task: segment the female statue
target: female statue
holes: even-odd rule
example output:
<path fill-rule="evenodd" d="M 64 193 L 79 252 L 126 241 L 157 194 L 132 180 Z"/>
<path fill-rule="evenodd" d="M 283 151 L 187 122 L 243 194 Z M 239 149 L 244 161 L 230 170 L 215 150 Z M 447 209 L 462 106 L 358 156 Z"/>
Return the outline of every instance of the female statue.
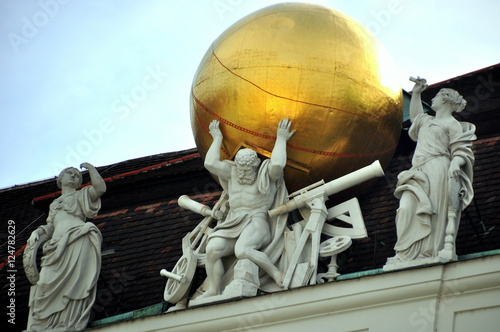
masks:
<path fill-rule="evenodd" d="M 92 185 L 83 188 L 78 190 L 82 182 L 82 176 L 78 169 L 70 167 L 63 170 L 57 178 L 58 187 L 62 190 L 62 195 L 51 203 L 47 220 L 47 224 L 39 227 L 34 231 L 28 241 L 28 249 L 43 238 L 48 238 L 43 247 L 43 254 L 40 273 L 38 279 L 31 290 L 29 303 L 30 313 L 27 331 L 44 331 L 48 330 L 65 331 L 77 331 L 82 330 L 86 327 L 96 295 L 96 287 L 101 265 L 101 233 L 93 223 L 86 222 L 86 218 L 92 218 L 96 216 L 101 206 L 100 198 L 106 190 L 106 185 L 94 166 L 88 163 L 84 163 L 80 166 L 89 170 Z"/>
<path fill-rule="evenodd" d="M 414 87 L 410 104 L 410 117 L 412 124 L 409 131 L 410 138 L 417 142 L 411 169 L 399 174 L 395 196 L 401 200 L 396 216 L 397 242 L 395 246 L 396 256 L 388 260 L 388 264 L 440 256 L 446 242 L 449 250 L 453 251 L 452 256 L 456 256 L 454 252 L 454 245 L 460 217 L 460 212 L 469 204 L 473 197 L 472 176 L 474 157 L 472 149 L 472 142 L 475 138 L 475 126 L 469 123 L 457 121 L 452 115 L 453 112 L 461 112 L 467 103 L 457 91 L 450 89 L 441 89 L 432 100 L 432 108 L 437 114 L 433 116 L 424 113 L 421 101 L 421 94 L 427 86 L 425 79 L 417 78 Z"/>

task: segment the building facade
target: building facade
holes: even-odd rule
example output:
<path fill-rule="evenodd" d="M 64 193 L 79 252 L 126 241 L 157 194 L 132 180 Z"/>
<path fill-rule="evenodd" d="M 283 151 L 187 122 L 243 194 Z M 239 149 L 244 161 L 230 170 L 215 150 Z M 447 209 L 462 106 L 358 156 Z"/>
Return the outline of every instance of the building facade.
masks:
<path fill-rule="evenodd" d="M 472 144 L 475 156 L 474 175 L 474 200 L 463 213 L 457 239 L 458 261 L 386 273 L 381 268 L 392 254 L 396 238 L 394 219 L 399 202 L 393 195 L 398 173 L 411 167 L 411 157 L 415 146 L 408 136 L 409 120 L 405 117 L 398 147 L 383 178 L 378 179 L 369 192 L 359 199 L 369 237 L 354 242 L 352 246 L 338 257 L 340 275 L 336 281 L 270 294 L 261 292 L 258 296 L 166 313 L 172 305 L 163 301 L 164 278 L 158 272 L 163 269 L 171 270 L 182 254 L 182 238 L 201 221 L 200 216 L 177 206 L 177 199 L 184 194 L 205 205 L 213 206 L 222 192 L 221 187 L 203 167 L 203 163 L 196 149 L 162 154 L 123 162 L 97 168 L 108 186 L 99 215 L 91 221 L 100 229 L 103 236 L 101 273 L 89 329 L 99 331 L 269 331 L 279 330 L 300 331 L 308 329 L 352 331 L 497 331 L 500 318 L 500 65 L 495 65 L 430 86 L 421 96 L 426 104 L 443 87 L 453 88 L 463 95 L 469 105 L 456 118 L 476 124 L 477 140 Z M 9 315 L 2 320 L 2 327 L 20 331 L 26 328 L 28 310 L 29 284 L 22 268 L 22 255 L 26 242 L 32 231 L 46 221 L 49 203 L 59 195 L 54 179 L 42 181 L 0 190 L 0 213 L 6 230 L 10 221 L 16 223 L 15 251 L 8 253 L 8 238 L 6 234 L 1 238 L 0 269 L 3 280 L 8 280 L 0 296 L 4 308 L 15 302 L 15 325 L 8 322 Z M 198 269 L 194 282 L 198 286 L 205 277 L 203 269 Z M 15 296 L 10 296 L 11 280 L 6 278 L 13 274 L 14 278 Z M 15 262 L 15 274 L 8 266 Z M 88 182 L 88 174 L 84 174 L 84 183 Z"/>

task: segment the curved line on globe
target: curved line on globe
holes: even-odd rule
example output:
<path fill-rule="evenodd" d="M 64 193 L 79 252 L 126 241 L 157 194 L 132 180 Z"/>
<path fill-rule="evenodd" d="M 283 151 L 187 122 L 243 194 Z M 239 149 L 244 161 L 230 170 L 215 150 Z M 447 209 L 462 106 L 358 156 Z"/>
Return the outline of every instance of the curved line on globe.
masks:
<path fill-rule="evenodd" d="M 287 146 L 292 149 L 321 155 L 334 157 L 355 158 L 373 156 L 384 154 L 396 148 L 396 144 L 384 150 L 371 153 L 363 154 L 344 153 L 332 152 L 317 150 L 298 146 L 287 143 Z M 192 97 L 199 106 L 204 110 L 211 115 L 220 122 L 240 131 L 247 133 L 254 136 L 270 140 L 276 140 L 275 136 L 266 135 L 255 132 L 248 129 L 235 124 L 223 118 L 210 109 L 205 105 L 194 95 L 194 91 L 192 89 L 191 93 Z M 198 120 L 201 126 L 205 131 L 209 133 L 208 127 L 204 124 L 197 114 L 196 115 Z M 228 152 L 224 148 L 224 153 L 229 156 Z"/>
<path fill-rule="evenodd" d="M 222 63 L 213 50 L 212 49 L 212 54 L 222 67 L 226 69 L 229 73 L 252 85 L 264 92 L 275 97 L 295 102 L 308 105 L 325 108 L 330 110 L 334 110 L 345 113 L 361 117 L 378 119 L 382 117 L 376 116 L 371 115 L 352 112 L 338 108 L 333 107 L 314 103 L 307 102 L 278 95 L 264 89 L 258 85 L 247 79 L 235 73 Z"/>

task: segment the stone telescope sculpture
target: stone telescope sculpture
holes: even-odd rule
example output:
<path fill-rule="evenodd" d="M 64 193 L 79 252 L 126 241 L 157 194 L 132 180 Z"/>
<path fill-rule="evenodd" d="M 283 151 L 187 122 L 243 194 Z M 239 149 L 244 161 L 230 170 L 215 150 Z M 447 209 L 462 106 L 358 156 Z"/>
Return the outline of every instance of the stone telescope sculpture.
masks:
<path fill-rule="evenodd" d="M 285 118 L 278 125 L 276 142 L 270 158 L 261 162 L 256 152 L 249 149 L 242 149 L 236 155 L 235 161 L 221 160 L 219 155 L 223 138 L 218 121 L 213 121 L 209 127 L 214 140 L 205 160 L 205 167 L 218 177 L 224 190 L 213 210 L 182 195 L 178 201 L 180 206 L 205 216 L 202 222 L 183 239 L 183 255 L 171 272 L 164 269 L 159 273 L 168 278 L 164 293 L 165 300 L 176 305 L 175 309 L 191 306 L 232 298 L 256 295 L 259 289 L 270 292 L 333 280 L 337 275 L 336 255 L 349 247 L 353 239 L 367 237 L 366 230 L 357 199 L 352 199 L 327 210 L 325 203 L 329 196 L 383 174 L 379 161 L 328 183 L 320 182 L 288 195 L 283 180 L 283 169 L 286 163 L 286 142 L 296 131 L 290 131 L 291 122 Z M 205 281 L 188 300 L 188 297 L 196 266 L 204 266 L 208 275 Z M 328 273 L 318 274 L 318 257 L 331 257 Z M 297 209 L 304 219 L 288 228 L 287 223 L 288 213 Z M 330 225 L 325 222 L 336 218 L 351 224 L 353 228 L 343 228 Z M 322 233 L 331 238 L 321 242 Z M 210 227 L 213 222 L 217 222 L 214 227 Z"/>

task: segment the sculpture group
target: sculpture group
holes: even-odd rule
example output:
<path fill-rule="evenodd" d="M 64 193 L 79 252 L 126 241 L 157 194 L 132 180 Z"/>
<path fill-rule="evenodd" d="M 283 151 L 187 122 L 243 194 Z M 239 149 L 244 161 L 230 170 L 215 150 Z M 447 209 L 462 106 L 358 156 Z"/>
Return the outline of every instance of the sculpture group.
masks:
<path fill-rule="evenodd" d="M 287 118 L 278 123 L 275 145 L 270 158 L 261 162 L 256 152 L 250 149 L 241 149 L 236 155 L 234 161 L 221 160 L 220 154 L 223 138 L 219 122 L 214 120 L 209 127 L 213 142 L 205 158 L 205 167 L 218 178 L 224 192 L 213 210 L 184 196 L 178 201 L 181 206 L 204 215 L 204 219 L 197 228 L 186 236 L 183 242 L 183 255 L 172 271 L 162 270 L 161 274 L 168 278 L 163 299 L 176 305 L 173 309 L 242 296 L 255 296 L 260 289 L 268 292 L 298 287 L 334 279 L 337 275 L 336 255 L 350 246 L 352 238 L 366 238 L 366 231 L 357 200 L 354 199 L 330 209 L 326 208 L 325 202 L 329 195 L 384 174 L 378 162 L 326 184 L 321 182 L 288 196 L 283 177 L 283 172 L 286 165 L 286 142 L 295 134 L 290 129 L 291 123 Z M 196 266 L 204 267 L 207 275 L 205 282 L 190 297 L 189 290 Z M 318 275 L 318 256 L 331 257 L 328 271 Z M 344 229 L 330 225 L 326 221 L 336 218 L 341 219 L 354 227 Z M 288 213 L 298 209 L 302 220 L 288 226 Z M 320 243 L 321 234 L 331 237 Z"/>
<path fill-rule="evenodd" d="M 179 198 L 179 205 L 203 216 L 201 223 L 183 238 L 183 254 L 172 271 L 160 270 L 167 279 L 163 299 L 175 305 L 172 310 L 233 298 L 254 296 L 260 291 L 271 292 L 334 280 L 338 276 L 336 256 L 350 246 L 353 240 L 368 237 L 358 201 L 354 198 L 330 208 L 324 204 L 330 195 L 384 174 L 378 161 L 329 183 L 319 182 L 289 195 L 282 176 L 287 162 L 287 142 L 295 133 L 290 120 L 284 119 L 278 123 L 274 148 L 269 159 L 262 160 L 255 151 L 248 149 L 239 150 L 234 160 L 222 160 L 220 154 L 224 138 L 218 121 L 214 120 L 209 127 L 213 142 L 205 158 L 205 168 L 218 178 L 223 191 L 219 201 L 211 208 L 194 201 L 184 195 Z M 472 149 L 475 128 L 472 124 L 458 122 L 451 114 L 465 108 L 465 101 L 455 90 L 442 89 L 433 100 L 432 109 L 437 113 L 434 117 L 423 112 L 420 96 L 427 85 L 425 80 L 418 78 L 415 82 L 410 108 L 411 127 L 409 135 L 417 144 L 410 169 L 399 174 L 395 196 L 401 201 L 396 218 L 397 240 L 394 257 L 388 259 L 384 271 L 456 260 L 455 243 L 461 212 L 472 200 L 472 168 L 474 161 Z M 46 225 L 37 228 L 30 237 L 24 256 L 26 274 L 32 285 L 29 304 L 30 308 L 28 331 L 61 330 L 81 330 L 86 327 L 94 300 L 101 261 L 100 248 L 102 240 L 98 227 L 85 219 L 95 217 L 100 209 L 100 198 L 106 190 L 106 185 L 93 165 L 85 163 L 80 166 L 88 169 L 92 184 L 80 189 L 82 177 L 76 168 L 65 168 L 57 178 L 62 195 L 51 203 Z M 194 273 L 197 267 L 205 269 L 207 278 L 197 290 L 191 290 Z M 36 250 L 43 245 L 43 254 L 40 273 L 36 266 Z M 329 222 L 335 219 L 351 224 L 350 228 L 336 227 Z M 319 271 L 319 260 L 330 258 L 327 271 Z"/>

